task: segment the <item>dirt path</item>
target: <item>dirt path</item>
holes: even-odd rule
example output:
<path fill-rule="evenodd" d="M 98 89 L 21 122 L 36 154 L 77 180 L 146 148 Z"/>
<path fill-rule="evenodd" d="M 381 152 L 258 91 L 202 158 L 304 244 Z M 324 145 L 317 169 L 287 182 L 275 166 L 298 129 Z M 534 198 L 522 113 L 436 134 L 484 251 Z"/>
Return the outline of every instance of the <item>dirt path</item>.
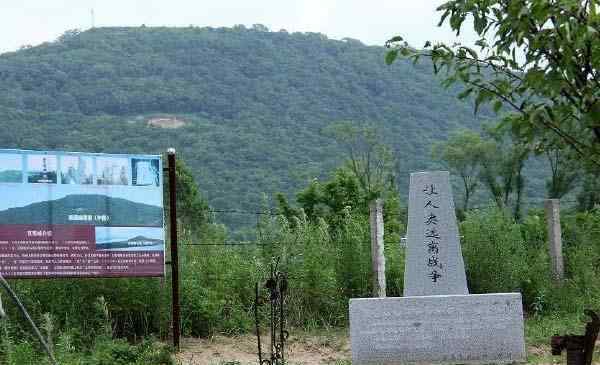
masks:
<path fill-rule="evenodd" d="M 250 334 L 234 337 L 217 336 L 210 339 L 191 339 L 187 338 L 182 341 L 182 351 L 176 356 L 180 365 L 236 365 L 257 364 L 257 349 L 256 338 Z M 350 350 L 346 336 L 341 334 L 332 332 L 315 335 L 302 334 L 298 336 L 291 336 L 286 351 L 286 357 L 291 365 L 328 364 L 342 365 L 350 364 Z M 268 353 L 268 344 L 263 347 L 263 353 Z"/>

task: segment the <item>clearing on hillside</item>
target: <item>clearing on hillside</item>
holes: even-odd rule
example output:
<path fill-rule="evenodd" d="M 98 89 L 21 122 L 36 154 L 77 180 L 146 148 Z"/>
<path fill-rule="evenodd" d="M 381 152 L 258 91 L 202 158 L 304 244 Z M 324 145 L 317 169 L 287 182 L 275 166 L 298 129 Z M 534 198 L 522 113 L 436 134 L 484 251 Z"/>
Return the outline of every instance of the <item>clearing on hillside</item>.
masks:
<path fill-rule="evenodd" d="M 186 122 L 175 117 L 156 117 L 148 119 L 147 124 L 148 126 L 169 129 L 176 129 L 185 126 Z"/>

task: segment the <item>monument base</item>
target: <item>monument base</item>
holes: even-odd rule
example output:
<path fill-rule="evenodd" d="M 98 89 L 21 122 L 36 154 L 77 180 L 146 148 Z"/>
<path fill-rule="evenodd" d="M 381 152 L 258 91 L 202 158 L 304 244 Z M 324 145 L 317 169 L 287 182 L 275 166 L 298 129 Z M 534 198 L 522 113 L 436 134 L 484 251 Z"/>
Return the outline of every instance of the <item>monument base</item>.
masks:
<path fill-rule="evenodd" d="M 349 306 L 352 361 L 353 365 L 368 364 L 443 363 L 511 363 L 525 360 L 524 324 L 521 297 L 520 293 L 504 293 L 500 294 L 447 295 L 377 298 L 351 299 Z"/>

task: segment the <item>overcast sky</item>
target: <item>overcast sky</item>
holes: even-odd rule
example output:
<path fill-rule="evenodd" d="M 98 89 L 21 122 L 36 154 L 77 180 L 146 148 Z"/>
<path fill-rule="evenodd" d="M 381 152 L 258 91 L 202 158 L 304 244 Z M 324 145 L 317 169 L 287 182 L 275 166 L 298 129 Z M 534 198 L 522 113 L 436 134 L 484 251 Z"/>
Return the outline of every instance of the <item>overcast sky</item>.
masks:
<path fill-rule="evenodd" d="M 346 37 L 355 38 L 372 45 L 381 45 L 393 35 L 401 34 L 414 46 L 422 46 L 426 40 L 455 41 L 454 35 L 448 27 L 440 28 L 436 27 L 440 14 L 434 10 L 445 1 L 439 0 L 218 0 L 214 1 L 202 0 L 0 0 L 0 53 L 17 50 L 21 45 L 34 45 L 54 40 L 67 29 L 89 29 L 92 23 L 92 8 L 96 26 L 187 26 L 232 26 L 236 24 L 251 25 L 257 23 L 264 24 L 272 30 L 305 31 L 325 33 L 329 38 L 340 39 Z M 471 44 L 474 38 L 472 33 L 466 32 L 460 36 L 463 43 Z"/>

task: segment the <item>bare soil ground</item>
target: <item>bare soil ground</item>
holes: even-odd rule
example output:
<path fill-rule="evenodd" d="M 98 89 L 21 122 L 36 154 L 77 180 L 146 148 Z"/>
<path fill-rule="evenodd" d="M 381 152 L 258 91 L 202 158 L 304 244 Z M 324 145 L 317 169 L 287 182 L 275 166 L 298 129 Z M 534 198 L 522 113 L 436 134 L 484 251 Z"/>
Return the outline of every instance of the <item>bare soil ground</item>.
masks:
<path fill-rule="evenodd" d="M 216 336 L 209 339 L 184 338 L 182 342 L 182 351 L 176 356 L 177 364 L 182 365 L 240 365 L 257 364 L 257 346 L 255 336 L 249 334 L 233 337 Z M 338 331 L 323 331 L 316 334 L 304 333 L 298 333 L 290 338 L 286 352 L 286 359 L 290 365 L 310 365 L 314 364 L 343 365 L 350 365 L 351 355 L 350 351 L 349 340 L 346 333 Z M 528 346 L 528 364 L 544 365 L 565 364 L 566 360 L 565 353 L 560 357 L 551 356 L 549 345 Z M 596 359 L 600 359 L 600 342 L 596 347 Z M 268 339 L 264 338 L 267 346 L 263 343 L 263 352 L 266 353 L 268 349 Z M 600 361 L 596 360 L 593 365 L 600 365 Z"/>
<path fill-rule="evenodd" d="M 257 364 L 257 347 L 255 335 L 243 335 L 242 336 L 230 337 L 216 336 L 209 339 L 195 339 L 187 338 L 182 341 L 182 350 L 176 357 L 179 364 L 184 365 L 236 365 Z M 292 335 L 287 345 L 286 354 L 286 359 L 290 365 L 327 364 L 350 364 L 350 350 L 347 337 L 336 332 L 324 332 L 317 335 L 303 333 L 299 335 Z M 268 353 L 268 338 L 263 338 L 263 353 Z"/>
<path fill-rule="evenodd" d="M 163 117 L 157 117 L 153 118 L 149 118 L 146 125 L 150 126 L 168 129 L 176 129 L 185 126 L 186 122 L 180 119 L 175 118 Z"/>

